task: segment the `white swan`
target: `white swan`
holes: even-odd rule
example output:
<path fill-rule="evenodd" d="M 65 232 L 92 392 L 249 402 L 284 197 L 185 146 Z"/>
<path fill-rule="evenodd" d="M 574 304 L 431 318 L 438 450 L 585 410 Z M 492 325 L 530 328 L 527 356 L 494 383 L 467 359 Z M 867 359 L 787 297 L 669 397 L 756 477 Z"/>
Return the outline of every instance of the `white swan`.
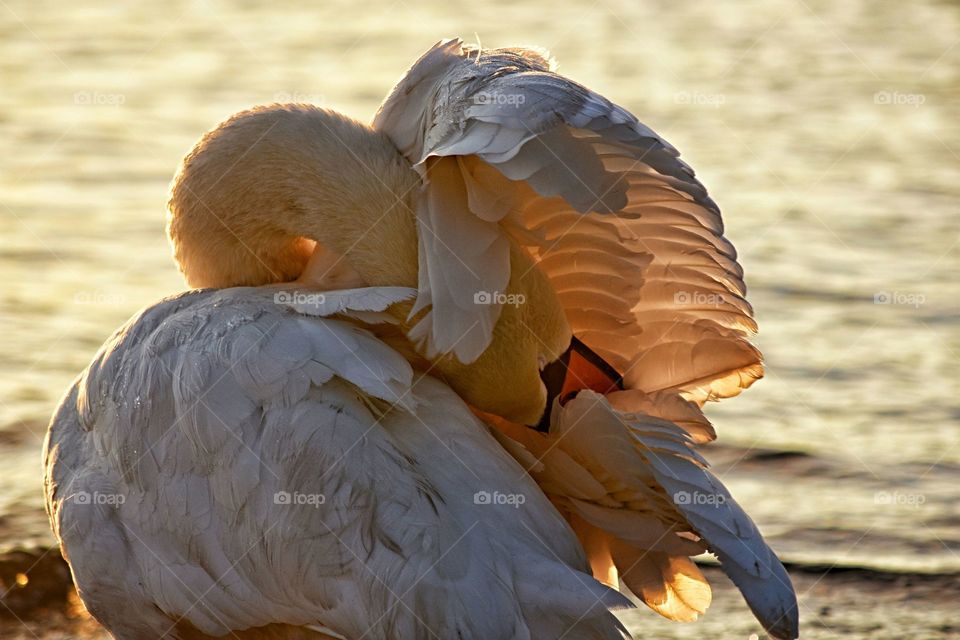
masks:
<path fill-rule="evenodd" d="M 626 634 L 608 610 L 629 603 L 602 583 L 623 582 L 652 608 L 673 619 L 693 619 L 709 605 L 709 588 L 688 556 L 708 549 L 716 553 L 762 623 L 777 637 L 796 637 L 796 601 L 784 569 L 693 447 L 714 435 L 699 406 L 708 399 L 733 395 L 761 374 L 759 355 L 746 339 L 754 327 L 731 245 L 721 236 L 719 212 L 670 147 L 621 108 L 551 72 L 545 57 L 522 49 L 479 54 L 450 40 L 429 51 L 398 85 L 371 127 L 304 105 L 272 106 L 238 114 L 205 136 L 185 160 L 172 187 L 169 230 L 178 263 L 191 286 L 216 288 L 183 294 L 144 310 L 111 338 L 71 389 L 51 423 L 45 454 L 47 505 L 85 606 L 118 638 L 195 637 L 494 638 L 618 638 Z"/>

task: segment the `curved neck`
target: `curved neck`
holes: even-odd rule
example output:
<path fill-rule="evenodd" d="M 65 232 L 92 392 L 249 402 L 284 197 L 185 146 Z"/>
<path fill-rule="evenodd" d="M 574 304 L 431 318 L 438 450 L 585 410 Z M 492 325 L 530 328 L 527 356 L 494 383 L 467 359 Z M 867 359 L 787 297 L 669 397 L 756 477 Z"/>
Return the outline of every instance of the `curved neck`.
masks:
<path fill-rule="evenodd" d="M 237 114 L 204 136 L 184 160 L 173 181 L 168 208 L 168 230 L 176 260 L 189 285 L 197 287 L 221 287 L 263 284 L 295 280 L 304 269 L 317 241 L 325 251 L 340 255 L 367 284 L 417 286 L 417 245 L 415 225 L 410 201 L 420 179 L 387 138 L 363 124 L 334 113 L 305 105 L 272 105 Z"/>

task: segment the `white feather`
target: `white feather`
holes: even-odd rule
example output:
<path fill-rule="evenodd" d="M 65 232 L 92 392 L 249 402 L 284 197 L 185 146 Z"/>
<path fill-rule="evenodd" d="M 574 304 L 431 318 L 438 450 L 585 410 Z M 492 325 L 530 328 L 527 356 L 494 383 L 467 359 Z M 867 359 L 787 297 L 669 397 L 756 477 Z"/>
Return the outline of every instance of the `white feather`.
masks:
<path fill-rule="evenodd" d="M 572 638 L 619 639 L 626 633 L 607 608 L 630 603 L 594 580 L 572 531 L 538 488 L 448 387 L 429 376 L 415 377 L 408 362 L 354 322 L 315 316 L 378 308 L 409 296 L 404 290 L 386 289 L 331 293 L 322 304 L 309 308 L 276 304 L 274 287 L 198 291 L 163 301 L 139 314 L 109 340 L 63 401 L 51 425 L 46 451 L 46 496 L 54 526 L 86 607 L 118 638 L 172 637 L 180 620 L 211 636 L 271 624 L 309 627 L 337 637 L 381 639 L 477 637 L 510 640 L 546 637 L 544 629 L 570 628 Z M 507 504 L 476 499 L 481 493 L 524 497 Z"/>

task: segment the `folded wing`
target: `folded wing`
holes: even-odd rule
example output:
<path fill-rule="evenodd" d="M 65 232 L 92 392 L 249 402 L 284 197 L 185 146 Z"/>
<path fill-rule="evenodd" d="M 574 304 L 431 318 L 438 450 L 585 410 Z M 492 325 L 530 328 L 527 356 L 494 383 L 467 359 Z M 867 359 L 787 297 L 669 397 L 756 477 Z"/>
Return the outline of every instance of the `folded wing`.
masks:
<path fill-rule="evenodd" d="M 158 638 L 193 629 L 211 636 L 279 624 L 325 630 L 326 636 L 353 638 L 559 637 L 619 640 L 626 633 L 607 608 L 629 606 L 627 599 L 590 578 L 583 553 L 566 523 L 451 389 L 429 376 L 416 376 L 406 360 L 349 316 L 371 320 L 390 304 L 410 297 L 410 290 L 393 287 L 313 293 L 280 286 L 196 291 L 160 303 L 142 312 L 110 339 L 65 398 L 52 423 L 46 451 L 47 506 L 85 605 L 117 637 Z M 478 502 L 479 493 L 523 495 L 523 508 Z"/>

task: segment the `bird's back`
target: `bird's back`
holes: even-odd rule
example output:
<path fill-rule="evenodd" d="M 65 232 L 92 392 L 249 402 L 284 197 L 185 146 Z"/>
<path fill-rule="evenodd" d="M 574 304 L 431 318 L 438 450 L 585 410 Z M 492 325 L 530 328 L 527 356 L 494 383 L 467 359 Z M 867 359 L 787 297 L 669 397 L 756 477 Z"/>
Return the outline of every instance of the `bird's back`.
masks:
<path fill-rule="evenodd" d="M 620 638 L 623 629 L 600 603 L 623 606 L 627 601 L 593 580 L 574 535 L 532 481 L 453 392 L 438 380 L 417 374 L 402 357 L 346 314 L 352 306 L 368 320 L 377 320 L 377 296 L 366 293 L 322 308 L 337 310 L 337 317 L 312 317 L 291 309 L 292 293 L 275 287 L 196 291 L 162 301 L 137 315 L 107 342 L 64 399 L 51 424 L 45 455 L 47 505 L 84 603 L 117 638 L 200 637 L 248 629 L 252 637 L 298 637 L 324 630 L 333 637 L 399 638 L 442 637 L 526 638 L 556 637 L 571 629 L 568 638 Z"/>

